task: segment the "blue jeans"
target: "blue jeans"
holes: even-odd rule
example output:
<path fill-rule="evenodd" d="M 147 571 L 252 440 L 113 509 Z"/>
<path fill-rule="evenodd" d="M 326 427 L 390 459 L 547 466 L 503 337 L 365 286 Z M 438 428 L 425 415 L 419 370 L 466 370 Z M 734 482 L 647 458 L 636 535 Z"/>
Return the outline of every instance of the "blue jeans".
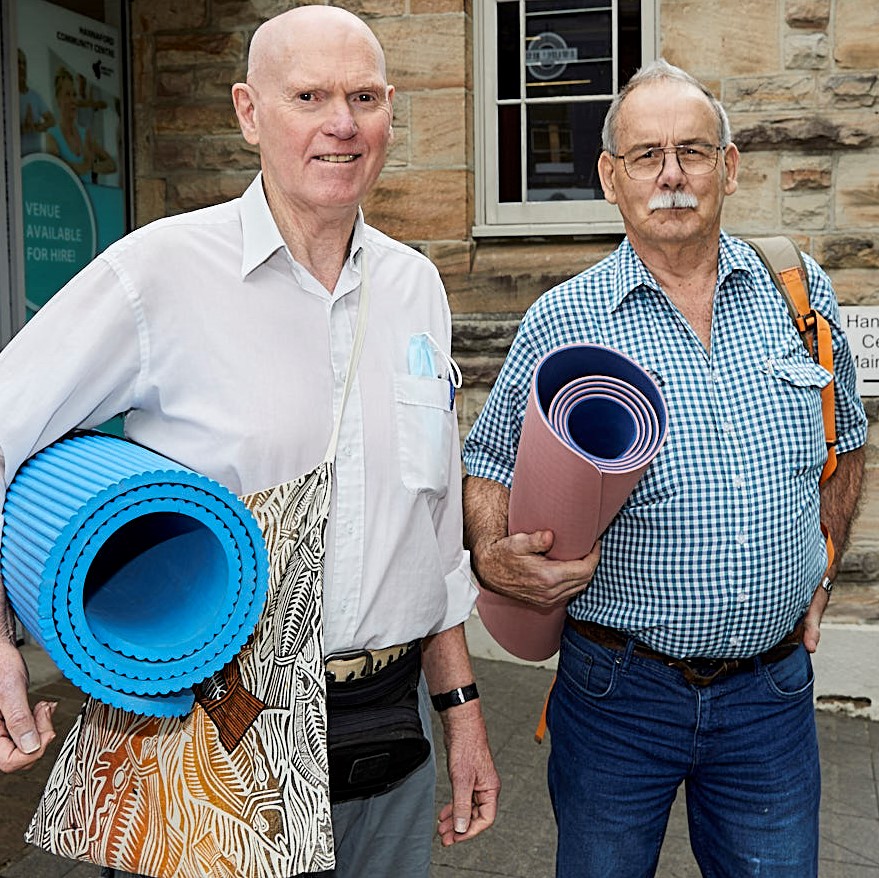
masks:
<path fill-rule="evenodd" d="M 720 679 L 703 689 L 686 683 L 680 672 L 654 660 L 633 655 L 633 640 L 623 652 L 599 646 L 566 627 L 547 718 L 552 742 L 548 772 L 549 788 L 558 828 L 557 878 L 635 878 L 654 876 L 670 810 L 680 783 L 685 784 L 691 846 L 705 878 L 806 878 L 817 875 L 820 774 L 812 692 L 813 679 L 809 655 L 802 645 L 784 660 Z"/>

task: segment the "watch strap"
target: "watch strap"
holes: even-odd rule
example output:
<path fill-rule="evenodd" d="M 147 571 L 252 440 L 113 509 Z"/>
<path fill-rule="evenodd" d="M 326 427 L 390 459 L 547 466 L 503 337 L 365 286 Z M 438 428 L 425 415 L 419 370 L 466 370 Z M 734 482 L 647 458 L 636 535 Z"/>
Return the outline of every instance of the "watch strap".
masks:
<path fill-rule="evenodd" d="M 442 712 L 452 707 L 458 706 L 480 697 L 475 682 L 466 686 L 457 688 L 444 693 L 436 694 L 430 696 L 433 707 L 437 712 Z"/>

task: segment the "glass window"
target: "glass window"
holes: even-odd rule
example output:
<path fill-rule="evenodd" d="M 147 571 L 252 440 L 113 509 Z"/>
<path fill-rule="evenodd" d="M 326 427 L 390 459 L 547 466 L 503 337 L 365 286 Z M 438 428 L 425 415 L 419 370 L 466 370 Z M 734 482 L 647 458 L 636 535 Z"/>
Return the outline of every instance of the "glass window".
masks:
<path fill-rule="evenodd" d="M 480 110 L 477 164 L 479 201 L 476 234 L 540 234 L 549 231 L 619 231 L 617 210 L 604 201 L 597 173 L 601 126 L 611 99 L 644 61 L 654 58 L 654 0 L 488 0 L 479 6 L 477 44 L 483 56 L 477 70 L 477 99 Z"/>

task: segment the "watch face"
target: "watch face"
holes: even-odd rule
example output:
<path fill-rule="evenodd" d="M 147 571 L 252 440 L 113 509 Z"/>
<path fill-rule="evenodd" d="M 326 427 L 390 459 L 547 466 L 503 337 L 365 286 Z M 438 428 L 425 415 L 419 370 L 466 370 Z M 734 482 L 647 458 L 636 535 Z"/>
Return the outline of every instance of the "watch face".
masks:
<path fill-rule="evenodd" d="M 828 595 L 832 592 L 834 585 L 833 581 L 829 577 L 825 577 L 821 583 L 822 587 L 827 593 Z"/>

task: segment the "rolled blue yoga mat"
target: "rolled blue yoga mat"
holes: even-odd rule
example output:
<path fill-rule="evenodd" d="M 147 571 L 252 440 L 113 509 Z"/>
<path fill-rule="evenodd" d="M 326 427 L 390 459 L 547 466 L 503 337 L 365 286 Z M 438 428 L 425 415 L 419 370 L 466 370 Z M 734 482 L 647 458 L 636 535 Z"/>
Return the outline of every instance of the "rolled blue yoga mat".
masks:
<path fill-rule="evenodd" d="M 61 672 L 84 692 L 113 706 L 152 716 L 183 715 L 191 710 L 195 698 L 190 688 L 224 666 L 238 652 L 254 628 L 264 605 L 268 584 L 268 560 L 261 529 L 243 502 L 220 484 L 140 446 L 108 435 L 83 433 L 64 438 L 35 455 L 22 466 L 7 490 L 0 558 L 0 571 L 11 603 L 23 625 L 51 656 Z"/>

